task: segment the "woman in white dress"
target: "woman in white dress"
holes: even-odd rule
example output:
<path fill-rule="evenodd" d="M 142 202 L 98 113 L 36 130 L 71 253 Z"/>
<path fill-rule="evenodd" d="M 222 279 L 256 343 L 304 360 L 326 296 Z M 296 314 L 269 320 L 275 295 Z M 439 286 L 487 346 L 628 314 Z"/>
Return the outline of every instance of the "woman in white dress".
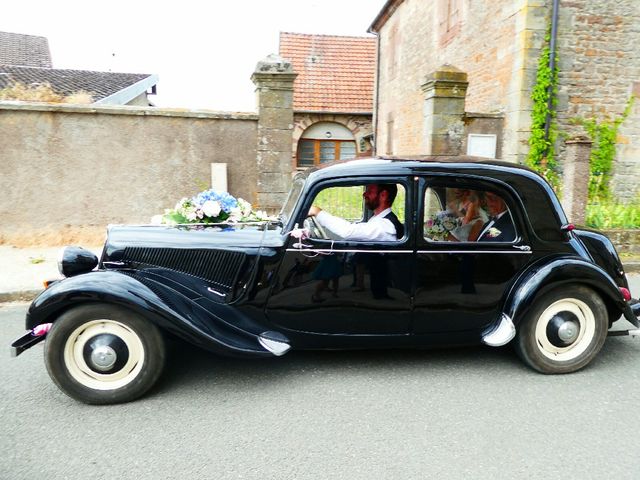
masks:
<path fill-rule="evenodd" d="M 482 227 L 488 220 L 488 215 L 482 207 L 482 192 L 466 189 L 455 189 L 455 196 L 456 200 L 455 207 L 456 213 L 460 218 L 460 225 L 452 230 L 450 232 L 453 239 L 461 242 L 476 241 L 482 229 Z"/>

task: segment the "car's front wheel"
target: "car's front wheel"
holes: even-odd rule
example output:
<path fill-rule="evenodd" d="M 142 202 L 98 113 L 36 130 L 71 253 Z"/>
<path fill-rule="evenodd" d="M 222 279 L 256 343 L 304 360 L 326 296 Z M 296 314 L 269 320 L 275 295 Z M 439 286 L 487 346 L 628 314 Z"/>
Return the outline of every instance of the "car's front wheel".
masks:
<path fill-rule="evenodd" d="M 165 349 L 163 337 L 155 325 L 125 308 L 107 304 L 88 304 L 66 311 L 55 321 L 45 343 L 45 363 L 50 376 L 60 389 L 73 398 L 88 404 L 107 404 L 131 401 L 142 395 L 155 384 L 164 367 Z"/>
<path fill-rule="evenodd" d="M 536 370 L 550 374 L 574 372 L 586 366 L 599 352 L 607 336 L 608 322 L 607 310 L 600 296 L 592 290 L 583 286 L 568 286 L 551 291 L 541 296 L 535 303 L 519 327 L 515 344 L 516 350 L 525 363 Z"/>

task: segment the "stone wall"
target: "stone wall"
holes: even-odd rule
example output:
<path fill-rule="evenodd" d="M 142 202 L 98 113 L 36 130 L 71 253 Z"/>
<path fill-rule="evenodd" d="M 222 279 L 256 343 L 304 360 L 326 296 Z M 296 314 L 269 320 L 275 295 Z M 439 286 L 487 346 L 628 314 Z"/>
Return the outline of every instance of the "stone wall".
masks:
<path fill-rule="evenodd" d="M 558 34 L 559 58 L 559 88 L 558 117 L 560 129 L 572 135 L 585 133 L 580 127 L 571 122 L 573 118 L 595 119 L 599 121 L 616 118 L 621 115 L 632 93 L 640 94 L 640 48 L 640 6 L 637 0 L 573 0 L 561 1 Z M 640 109 L 636 102 L 633 112 L 621 126 L 619 132 L 614 184 L 614 190 L 621 198 L 631 200 L 637 194 L 640 171 Z"/>
<path fill-rule="evenodd" d="M 273 54 L 258 62 L 252 80 L 256 86 L 257 100 L 259 116 L 257 135 L 257 203 L 271 214 L 277 212 L 286 199 L 290 187 L 293 168 L 289 161 L 293 127 L 293 85 L 296 75 L 290 62 Z"/>
<path fill-rule="evenodd" d="M 486 2 L 453 1 L 449 2 L 430 2 L 419 0 L 404 0 L 379 30 L 380 57 L 376 119 L 377 154 L 426 154 L 424 119 L 425 100 L 421 88 L 426 76 L 445 64 L 451 64 L 467 74 L 469 83 L 466 102 L 466 111 L 504 115 L 504 133 L 502 145 L 497 146 L 505 160 L 522 161 L 528 150 L 529 113 L 531 106 L 529 91 L 535 77 L 536 62 L 546 25 L 546 2 L 501 0 Z M 447 15 L 442 8 L 449 3 L 457 7 L 455 15 Z"/>
<path fill-rule="evenodd" d="M 500 159 L 503 158 L 503 151 L 502 153 L 504 120 L 503 116 L 499 114 L 483 114 L 466 112 L 464 117 L 465 129 L 465 135 L 462 142 L 461 151 L 466 153 L 467 149 L 468 134 L 494 134 L 497 136 L 496 145 L 496 158 Z"/>
<path fill-rule="evenodd" d="M 640 230 L 620 229 L 608 229 L 602 231 L 613 243 L 618 253 L 627 256 L 640 256 Z"/>
<path fill-rule="evenodd" d="M 105 226 L 110 223 L 148 223 L 151 216 L 171 207 L 183 196 L 190 196 L 211 185 L 211 163 L 227 163 L 229 191 L 252 202 L 256 202 L 256 153 L 257 115 L 130 107 L 63 106 L 9 103 L 1 103 L 0 108 L 0 134 L 2 141 L 0 152 L 0 243 L 24 244 L 35 243 L 65 243 L 76 240 L 103 240 Z"/>

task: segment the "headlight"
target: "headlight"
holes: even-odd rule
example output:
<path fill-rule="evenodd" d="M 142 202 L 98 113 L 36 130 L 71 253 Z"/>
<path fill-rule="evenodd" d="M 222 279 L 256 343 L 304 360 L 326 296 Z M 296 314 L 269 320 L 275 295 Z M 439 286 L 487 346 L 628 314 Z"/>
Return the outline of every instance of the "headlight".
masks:
<path fill-rule="evenodd" d="M 91 271 L 98 265 L 98 258 L 91 252 L 80 247 L 68 246 L 61 249 L 58 260 L 58 270 L 63 276 L 68 277 Z"/>

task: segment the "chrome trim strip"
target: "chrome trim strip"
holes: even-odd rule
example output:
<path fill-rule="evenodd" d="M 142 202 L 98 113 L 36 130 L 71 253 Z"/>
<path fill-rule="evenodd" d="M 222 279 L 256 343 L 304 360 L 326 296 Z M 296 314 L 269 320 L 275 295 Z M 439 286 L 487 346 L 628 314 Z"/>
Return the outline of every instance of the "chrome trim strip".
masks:
<path fill-rule="evenodd" d="M 521 254 L 532 254 L 532 251 L 508 250 L 418 250 L 417 253 L 420 254 L 427 253 L 431 254 L 436 253 L 461 253 L 484 254 L 498 253 Z"/>
<path fill-rule="evenodd" d="M 280 342 L 260 336 L 258 338 L 260 344 L 267 350 L 276 356 L 282 356 L 291 348 L 289 344 L 282 342 Z"/>
<path fill-rule="evenodd" d="M 488 333 L 483 335 L 482 340 L 486 345 L 497 347 L 505 345 L 515 337 L 516 331 L 515 327 L 511 318 L 504 313 L 501 318 L 500 323 L 497 328 Z"/>
<path fill-rule="evenodd" d="M 221 293 L 210 287 L 207 287 L 207 291 L 209 291 L 209 292 L 219 296 L 221 297 L 225 297 L 226 295 L 226 293 Z"/>
<path fill-rule="evenodd" d="M 103 264 L 105 266 L 112 266 L 117 267 L 121 266 L 125 266 L 129 265 L 125 262 L 119 261 L 104 261 Z"/>
<path fill-rule="evenodd" d="M 288 252 L 299 252 L 310 253 L 314 252 L 323 253 L 386 253 L 384 254 L 401 253 L 405 254 L 408 253 L 414 253 L 413 250 L 371 250 L 349 249 L 321 249 L 307 248 L 303 249 L 299 248 L 289 248 L 285 250 Z"/>

